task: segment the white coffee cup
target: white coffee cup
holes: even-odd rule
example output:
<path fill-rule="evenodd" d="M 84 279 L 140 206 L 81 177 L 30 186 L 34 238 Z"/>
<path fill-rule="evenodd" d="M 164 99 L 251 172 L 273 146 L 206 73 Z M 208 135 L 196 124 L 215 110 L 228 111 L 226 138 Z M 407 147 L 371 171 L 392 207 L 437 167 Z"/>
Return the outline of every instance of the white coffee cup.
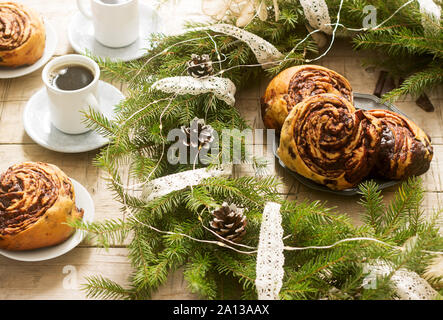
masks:
<path fill-rule="evenodd" d="M 90 108 L 100 111 L 99 105 L 98 86 L 100 75 L 100 69 L 97 63 L 91 59 L 85 56 L 74 54 L 70 54 L 64 56 L 58 57 L 50 61 L 44 68 L 42 72 L 42 79 L 46 87 L 46 91 L 49 99 L 49 107 L 52 123 L 56 128 L 65 133 L 72 134 L 79 134 L 84 133 L 90 130 L 84 123 L 84 115 L 82 112 L 86 111 Z M 90 70 L 94 77 L 92 81 L 84 87 L 76 90 L 62 90 L 55 86 L 53 79 L 54 72 L 65 66 L 67 66 L 80 65 Z"/>
<path fill-rule="evenodd" d="M 106 46 L 115 48 L 128 46 L 129 45 L 136 41 L 139 35 L 139 9 L 138 0 L 120 0 L 113 4 L 112 1 L 107 2 L 106 0 L 90 0 L 91 8 L 90 10 L 86 8 L 84 0 L 77 0 L 77 5 L 82 14 L 93 22 L 94 30 L 94 35 L 97 41 Z"/>

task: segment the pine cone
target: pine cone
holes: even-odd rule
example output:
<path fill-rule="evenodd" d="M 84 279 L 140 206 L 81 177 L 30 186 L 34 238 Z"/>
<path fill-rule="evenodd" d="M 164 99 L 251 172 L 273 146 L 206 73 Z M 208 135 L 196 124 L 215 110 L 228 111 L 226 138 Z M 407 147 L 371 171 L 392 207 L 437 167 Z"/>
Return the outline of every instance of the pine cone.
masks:
<path fill-rule="evenodd" d="M 228 205 L 225 201 L 220 208 L 213 211 L 212 214 L 214 217 L 210 224 L 211 228 L 219 235 L 223 238 L 229 240 L 233 242 L 238 243 L 242 240 L 246 232 L 245 228 L 247 224 L 247 220 L 244 214 L 242 209 L 238 209 L 235 204 Z"/>
<path fill-rule="evenodd" d="M 204 54 L 201 56 L 195 54 L 191 54 L 191 59 L 187 64 L 188 69 L 187 70 L 189 75 L 193 77 L 198 78 L 206 77 L 212 74 L 213 72 L 212 62 L 209 56 L 210 55 Z"/>
<path fill-rule="evenodd" d="M 214 139 L 213 133 L 214 129 L 210 125 L 206 125 L 203 119 L 194 118 L 191 122 L 189 127 L 182 126 L 181 131 L 185 133 L 186 137 L 182 142 L 185 146 L 194 148 L 203 149 L 209 149 L 211 144 Z"/>

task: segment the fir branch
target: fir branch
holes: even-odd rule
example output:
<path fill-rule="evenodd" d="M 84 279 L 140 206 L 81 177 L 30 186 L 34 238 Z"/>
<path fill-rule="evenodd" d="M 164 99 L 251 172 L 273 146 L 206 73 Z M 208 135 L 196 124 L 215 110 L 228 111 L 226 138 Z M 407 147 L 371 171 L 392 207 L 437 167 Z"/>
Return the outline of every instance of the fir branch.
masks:
<path fill-rule="evenodd" d="M 376 183 L 372 180 L 368 180 L 359 185 L 359 192 L 362 196 L 359 202 L 366 210 L 363 217 L 363 220 L 372 227 L 375 233 L 378 234 L 380 230 L 380 224 L 383 218 L 385 208 L 383 202 L 383 196 L 381 195 L 381 191 Z"/>
<path fill-rule="evenodd" d="M 438 86 L 443 84 L 443 68 L 440 66 L 433 66 L 425 70 L 417 72 L 409 76 L 398 88 L 394 89 L 387 93 L 382 96 L 382 101 L 395 101 L 401 96 L 408 94 L 417 97 L 425 93 L 425 91 L 430 90 Z"/>
<path fill-rule="evenodd" d="M 84 123 L 88 126 L 87 127 L 97 132 L 105 137 L 111 137 L 115 134 L 117 130 L 117 126 L 108 118 L 98 111 L 97 111 L 89 107 L 89 111 L 83 113 L 85 117 Z"/>
<path fill-rule="evenodd" d="M 112 245 L 118 244 L 122 244 L 127 237 L 130 229 L 130 225 L 126 222 L 121 219 L 111 220 L 107 220 L 100 222 L 86 222 L 82 220 L 76 219 L 68 222 L 71 227 L 84 231 L 88 233 L 89 238 L 97 240 L 97 244 L 105 248 L 108 248 Z"/>
<path fill-rule="evenodd" d="M 101 276 L 91 276 L 84 279 L 88 282 L 82 286 L 82 290 L 87 292 L 86 297 L 93 299 L 128 299 L 130 295 L 129 291 L 110 279 L 105 278 Z"/>
<path fill-rule="evenodd" d="M 411 215 L 420 215 L 421 212 L 416 212 L 420 209 L 420 205 L 423 201 L 424 192 L 422 186 L 421 179 L 416 177 L 411 177 L 400 186 L 393 200 L 389 204 L 383 218 L 381 230 L 385 236 L 390 235 L 390 236 L 395 235 L 395 232 L 400 229 L 402 221 L 404 221 Z"/>
<path fill-rule="evenodd" d="M 213 266 L 213 260 L 211 256 L 208 252 L 202 253 L 197 251 L 190 259 L 187 265 L 185 266 L 184 277 L 188 284 L 188 287 L 192 293 L 197 293 L 200 295 L 209 299 L 215 299 L 217 295 L 217 287 L 215 279 L 211 278 L 211 273 Z"/>

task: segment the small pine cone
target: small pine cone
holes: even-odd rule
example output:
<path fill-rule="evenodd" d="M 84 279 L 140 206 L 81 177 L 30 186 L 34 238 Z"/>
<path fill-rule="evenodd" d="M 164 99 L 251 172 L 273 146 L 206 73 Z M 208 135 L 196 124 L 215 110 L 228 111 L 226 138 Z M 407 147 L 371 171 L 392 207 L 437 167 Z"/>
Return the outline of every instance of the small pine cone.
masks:
<path fill-rule="evenodd" d="M 191 59 L 187 64 L 187 70 L 189 75 L 195 78 L 200 78 L 209 76 L 213 74 L 213 71 L 212 62 L 209 56 L 210 55 L 204 54 L 201 56 L 194 54 L 191 55 Z"/>
<path fill-rule="evenodd" d="M 213 211 L 212 214 L 214 217 L 210 224 L 211 228 L 220 236 L 225 239 L 233 242 L 238 243 L 242 240 L 246 232 L 245 228 L 247 224 L 247 220 L 244 214 L 242 209 L 238 209 L 234 204 L 228 205 L 225 201 L 220 208 Z"/>
<path fill-rule="evenodd" d="M 209 149 L 212 142 L 213 142 L 214 138 L 213 134 L 214 130 L 211 125 L 206 125 L 203 119 L 194 118 L 191 122 L 189 127 L 182 126 L 181 131 L 185 133 L 186 137 L 182 142 L 185 146 L 194 148 L 203 149 Z"/>

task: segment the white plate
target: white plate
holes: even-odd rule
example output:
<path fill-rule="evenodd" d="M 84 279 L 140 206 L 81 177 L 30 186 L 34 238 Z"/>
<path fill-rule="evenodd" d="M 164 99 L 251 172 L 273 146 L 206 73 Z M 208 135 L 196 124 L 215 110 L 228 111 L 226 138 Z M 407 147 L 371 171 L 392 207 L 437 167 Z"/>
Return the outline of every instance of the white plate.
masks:
<path fill-rule="evenodd" d="M 32 96 L 25 107 L 23 114 L 23 122 L 26 133 L 39 145 L 50 150 L 65 153 L 79 153 L 94 150 L 107 144 L 109 140 L 98 133 L 92 130 L 82 134 L 71 135 L 60 131 L 52 125 L 50 117 L 49 104 L 45 86 Z M 124 96 L 119 89 L 110 84 L 103 81 L 99 81 L 98 91 L 99 90 L 100 109 L 104 115 L 110 119 L 113 119 L 115 115 L 114 110 L 114 106 L 124 99 Z"/>
<path fill-rule="evenodd" d="M 147 49 L 151 47 L 151 43 L 148 37 L 153 33 L 157 33 L 161 32 L 160 18 L 156 11 L 149 6 L 145 4 L 140 3 L 140 21 L 139 38 L 132 44 L 128 46 L 120 48 L 113 48 L 107 47 L 95 40 L 94 33 L 94 28 L 91 20 L 86 18 L 79 12 L 74 15 L 68 27 L 68 38 L 71 45 L 76 52 L 81 54 L 90 53 L 95 56 L 102 58 L 108 58 L 115 61 L 119 60 L 124 61 L 128 61 L 138 59 L 142 57 L 147 53 Z"/>
<path fill-rule="evenodd" d="M 33 250 L 19 251 L 9 251 L 0 249 L 0 254 L 11 259 L 22 261 L 41 261 L 55 258 L 68 252 L 74 248 L 84 239 L 86 232 L 77 229 L 72 236 L 65 241 L 57 245 Z M 74 188 L 76 199 L 76 206 L 79 208 L 84 209 L 84 213 L 83 220 L 90 223 L 93 222 L 95 210 L 92 198 L 88 191 L 77 181 L 71 178 Z"/>
<path fill-rule="evenodd" d="M 46 20 L 44 22 L 45 26 L 46 36 L 45 45 L 45 49 L 42 57 L 33 64 L 28 66 L 24 66 L 15 68 L 4 67 L 0 67 L 0 78 L 6 79 L 9 78 L 14 78 L 23 76 L 33 72 L 41 67 L 46 64 L 53 55 L 56 49 L 58 40 L 57 34 L 55 30 L 51 24 Z"/>

